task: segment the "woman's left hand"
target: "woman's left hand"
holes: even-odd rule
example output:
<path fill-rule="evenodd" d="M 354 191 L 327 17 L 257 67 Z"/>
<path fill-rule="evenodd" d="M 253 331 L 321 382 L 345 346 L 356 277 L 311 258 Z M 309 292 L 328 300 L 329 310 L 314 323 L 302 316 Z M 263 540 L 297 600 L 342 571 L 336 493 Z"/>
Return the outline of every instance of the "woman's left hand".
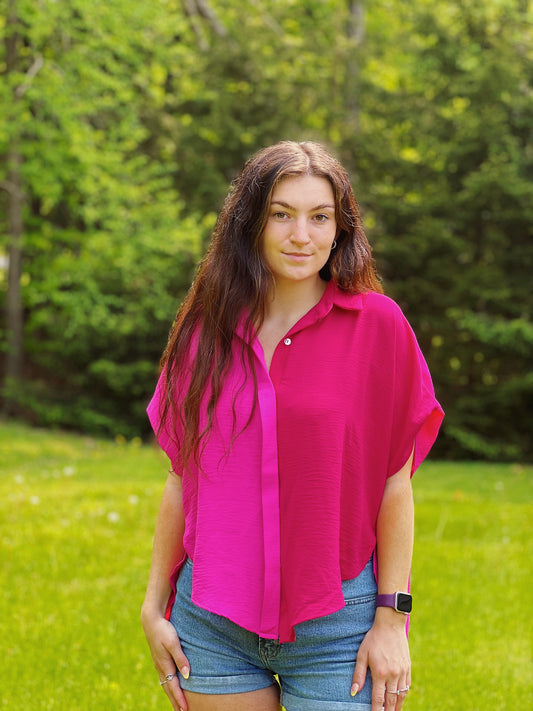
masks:
<path fill-rule="evenodd" d="M 352 684 L 352 692 L 361 690 L 365 682 L 367 668 L 371 671 L 373 688 L 372 697 L 372 711 L 400 711 L 411 684 L 411 668 L 409 650 L 405 627 L 406 619 L 404 615 L 390 608 L 378 608 L 374 624 L 365 637 L 359 648 Z"/>

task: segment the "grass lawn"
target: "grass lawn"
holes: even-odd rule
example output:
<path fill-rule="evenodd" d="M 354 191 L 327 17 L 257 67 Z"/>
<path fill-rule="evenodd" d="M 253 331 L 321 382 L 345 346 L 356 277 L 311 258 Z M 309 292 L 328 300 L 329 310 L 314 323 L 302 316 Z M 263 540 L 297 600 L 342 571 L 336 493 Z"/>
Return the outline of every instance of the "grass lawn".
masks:
<path fill-rule="evenodd" d="M 109 442 L 11 425 L 0 426 L 0 536 L 1 540 L 0 597 L 0 709 L 32 711 L 39 709 L 67 711 L 103 710 L 162 711 L 171 708 L 158 684 L 138 618 L 148 570 L 153 526 L 167 470 L 165 456 L 137 442 Z M 415 474 L 416 542 L 412 585 L 415 603 L 411 626 L 413 685 L 405 711 L 503 711 L 529 707 L 533 702 L 533 467 L 476 463 L 427 463 Z"/>

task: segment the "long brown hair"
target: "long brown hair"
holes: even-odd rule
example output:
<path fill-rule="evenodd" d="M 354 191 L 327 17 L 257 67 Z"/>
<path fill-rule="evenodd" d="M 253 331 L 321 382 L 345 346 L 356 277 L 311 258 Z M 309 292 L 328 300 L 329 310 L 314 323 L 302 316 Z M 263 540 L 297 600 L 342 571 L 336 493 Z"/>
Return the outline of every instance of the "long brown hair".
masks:
<path fill-rule="evenodd" d="M 370 246 L 364 232 L 358 207 L 346 172 L 340 163 L 318 143 L 283 141 L 260 151 L 249 159 L 231 187 L 217 221 L 207 253 L 201 262 L 195 279 L 177 314 L 161 362 L 166 393 L 161 410 L 161 422 L 181 420 L 184 435 L 178 443 L 181 465 L 186 466 L 192 458 L 198 463 L 202 449 L 207 441 L 223 378 L 231 364 L 232 342 L 237 324 L 245 309 L 248 316 L 245 326 L 247 338 L 243 344 L 242 359 L 247 364 L 257 392 L 252 348 L 249 342 L 254 329 L 260 327 L 264 319 L 266 299 L 273 285 L 273 277 L 262 256 L 261 240 L 274 188 L 284 178 L 291 176 L 312 175 L 329 179 L 335 196 L 337 233 L 336 246 L 319 275 L 326 280 L 334 280 L 341 289 L 351 292 L 382 291 L 375 269 Z M 177 377 L 189 367 L 190 375 L 184 396 L 177 401 Z M 206 398 L 207 425 L 200 431 L 200 414 Z M 189 352 L 192 337 L 198 341 L 193 360 Z"/>

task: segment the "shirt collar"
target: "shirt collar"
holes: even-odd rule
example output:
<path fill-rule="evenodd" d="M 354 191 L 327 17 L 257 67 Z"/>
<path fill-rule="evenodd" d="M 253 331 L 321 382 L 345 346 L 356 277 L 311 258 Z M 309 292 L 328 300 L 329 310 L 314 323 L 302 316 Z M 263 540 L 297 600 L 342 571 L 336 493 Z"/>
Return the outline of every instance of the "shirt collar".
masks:
<path fill-rule="evenodd" d="M 326 317 L 335 305 L 343 310 L 358 311 L 363 309 L 364 293 L 352 293 L 341 290 L 332 279 L 328 283 L 320 301 L 295 324 L 286 335 L 289 336 L 300 331 Z M 245 310 L 241 315 L 236 328 L 236 333 L 243 341 L 245 337 L 245 324 L 249 313 Z M 254 331 L 252 342 L 253 344 L 258 340 Z"/>
<path fill-rule="evenodd" d="M 322 299 L 317 306 L 319 306 L 323 301 L 327 306 L 326 314 L 334 305 L 344 309 L 358 311 L 363 309 L 363 293 L 352 293 L 347 291 L 341 290 L 333 280 L 330 280 L 327 286 Z"/>
<path fill-rule="evenodd" d="M 325 318 L 334 306 L 347 310 L 358 311 L 363 308 L 363 294 L 359 293 L 354 294 L 341 290 L 333 280 L 329 280 L 323 295 L 320 301 L 291 328 L 287 335 L 293 334 Z"/>

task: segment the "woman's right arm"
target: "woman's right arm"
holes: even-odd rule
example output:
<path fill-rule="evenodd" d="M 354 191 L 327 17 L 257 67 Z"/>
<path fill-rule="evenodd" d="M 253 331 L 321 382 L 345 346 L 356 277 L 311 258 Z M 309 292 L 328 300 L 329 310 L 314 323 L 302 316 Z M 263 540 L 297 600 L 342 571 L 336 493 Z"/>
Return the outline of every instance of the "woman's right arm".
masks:
<path fill-rule="evenodd" d="M 172 624 L 165 619 L 166 606 L 171 591 L 169 580 L 171 572 L 177 561 L 181 560 L 184 554 L 183 541 L 185 522 L 182 498 L 182 478 L 170 472 L 167 480 L 158 514 L 154 538 L 151 567 L 147 589 L 141 612 L 141 620 L 150 649 L 155 667 L 162 682 L 167 675 L 175 675 L 178 669 L 186 679 L 189 674 L 189 663 L 182 651 L 178 636 Z M 176 711 L 186 711 L 187 703 L 179 684 L 179 680 L 176 676 L 162 686 Z"/>

